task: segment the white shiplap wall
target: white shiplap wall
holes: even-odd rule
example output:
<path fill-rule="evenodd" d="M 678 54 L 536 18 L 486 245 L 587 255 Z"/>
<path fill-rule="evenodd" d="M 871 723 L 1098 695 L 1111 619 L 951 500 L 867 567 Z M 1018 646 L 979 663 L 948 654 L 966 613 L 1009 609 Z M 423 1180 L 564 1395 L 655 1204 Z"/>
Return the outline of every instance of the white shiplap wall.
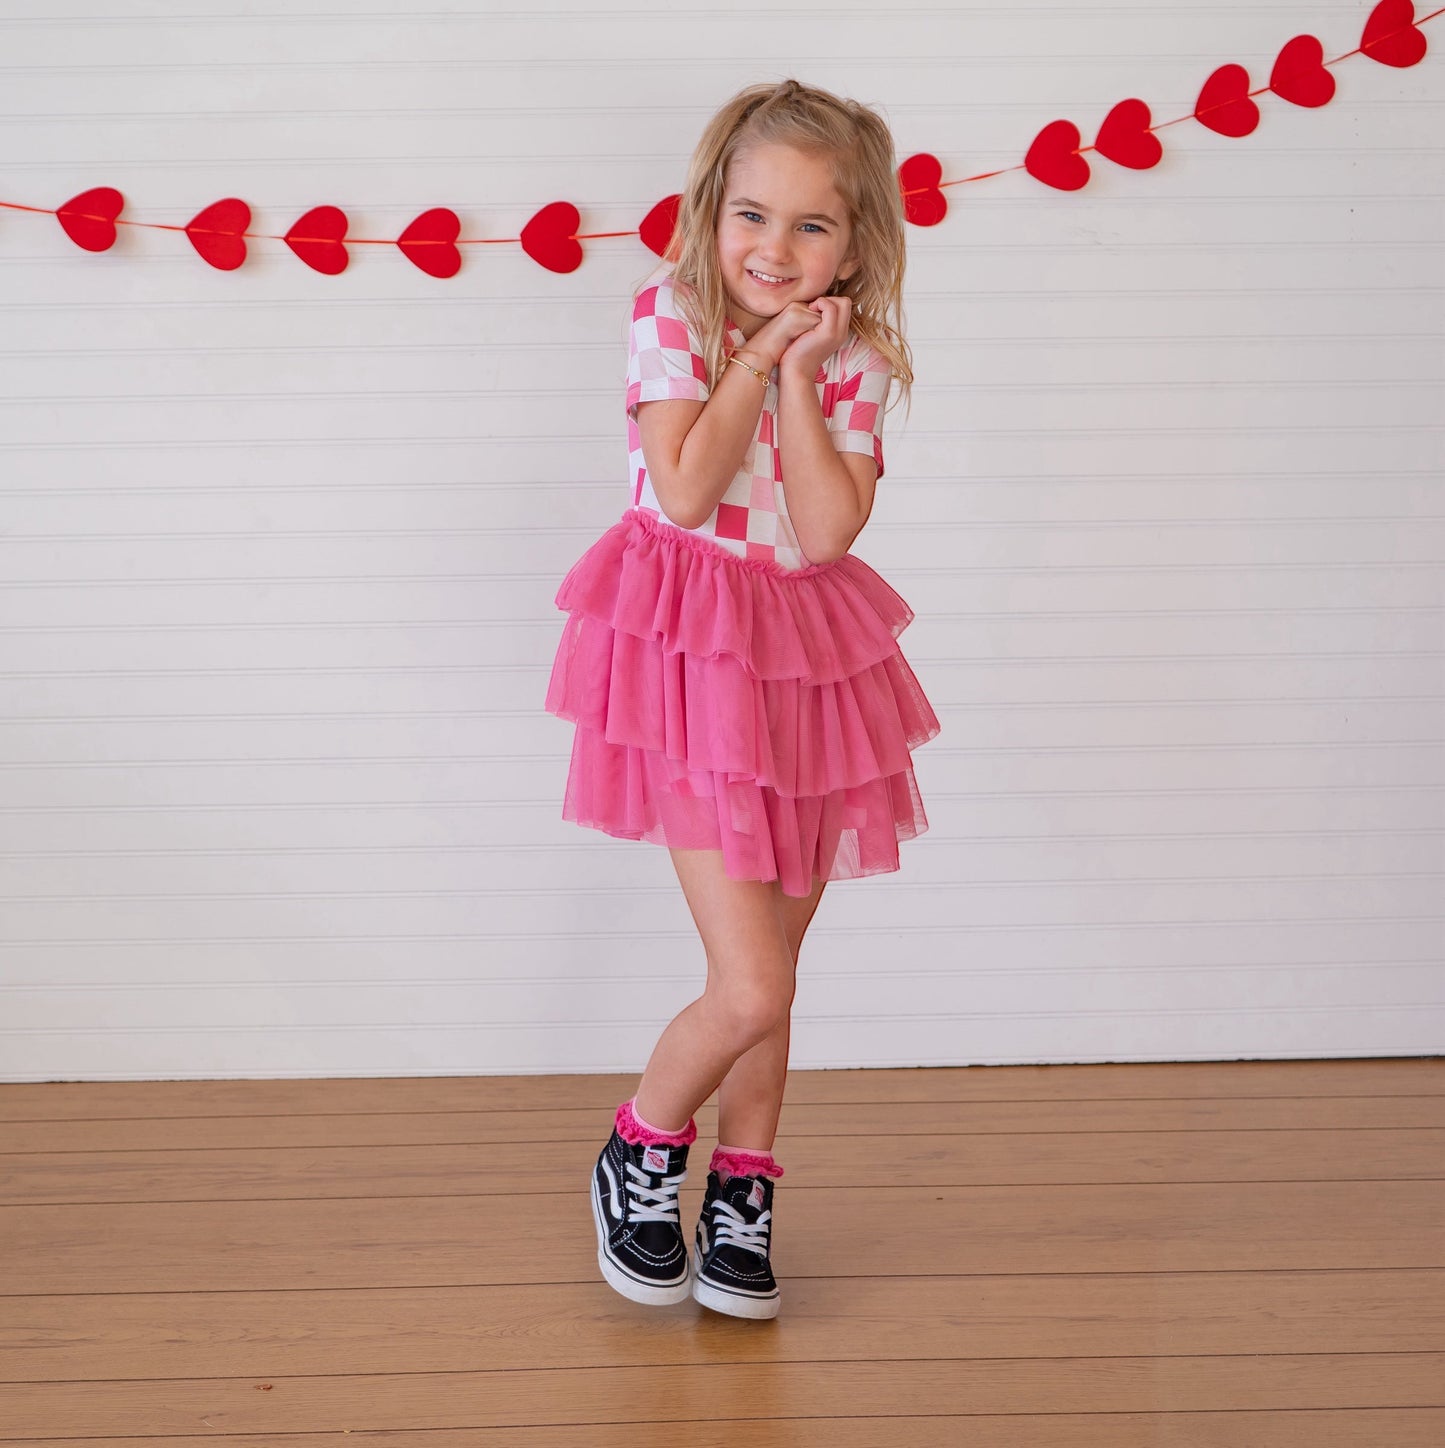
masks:
<path fill-rule="evenodd" d="M 1140 174 L 1099 161 L 1087 190 L 1056 194 L 1017 171 L 954 189 L 944 225 L 912 230 L 907 315 L 919 378 L 911 420 L 889 415 L 887 476 L 857 548 L 916 608 L 903 643 L 944 725 L 916 759 L 932 830 L 904 847 L 901 874 L 830 886 L 806 946 L 793 1046 L 796 1066 L 1344 1056 L 1441 1051 L 1445 813 L 1442 641 L 1442 58 L 1405 70 L 1346 60 L 1333 103 L 1307 112 L 1265 95 L 1259 131 L 1230 141 L 1189 122 L 1164 130 L 1164 163 Z M 509 246 L 471 248 L 455 280 L 428 279 L 389 248 L 356 247 L 348 273 L 326 279 L 265 240 L 239 272 L 212 271 L 174 234 L 133 230 L 107 255 L 79 252 L 48 216 L 0 213 L 0 1080 L 640 1069 L 661 1024 L 699 989 L 703 955 L 665 850 L 583 831 L 559 819 L 571 729 L 540 708 L 562 617 L 551 604 L 563 572 L 627 501 L 621 389 L 629 290 L 654 261 L 634 238 L 592 242 L 579 272 L 555 277 Z M 1033 5 L 805 3 L 783 8 L 349 4 L 325 15 L 267 4 L 1 2 L 0 199 L 51 207 L 93 184 L 120 187 L 132 218 L 180 224 L 217 197 L 242 195 L 271 234 L 323 201 L 348 210 L 354 235 L 393 236 L 427 205 L 458 208 L 466 235 L 512 236 L 548 200 L 578 203 L 586 232 L 626 231 L 679 182 L 705 117 L 741 84 L 793 74 L 884 107 L 902 155 L 932 150 L 952 177 L 1016 165 L 1039 126 L 1068 115 L 1090 136 L 1116 99 L 1144 96 L 1158 119 L 1186 114 L 1210 69 L 1237 60 L 1262 84 L 1279 45 L 1307 29 L 1335 56 L 1356 46 L 1367 3 Z"/>

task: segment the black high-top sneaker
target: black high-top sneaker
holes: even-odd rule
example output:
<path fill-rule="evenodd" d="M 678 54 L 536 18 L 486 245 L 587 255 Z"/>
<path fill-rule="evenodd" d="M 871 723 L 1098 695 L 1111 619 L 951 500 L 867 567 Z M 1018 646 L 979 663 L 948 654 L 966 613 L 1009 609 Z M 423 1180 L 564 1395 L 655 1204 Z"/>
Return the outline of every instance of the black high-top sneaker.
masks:
<path fill-rule="evenodd" d="M 679 1219 L 678 1190 L 686 1175 L 687 1146 L 628 1144 L 615 1129 L 599 1156 L 592 1175 L 591 1198 L 598 1239 L 598 1261 L 603 1277 L 616 1291 L 636 1302 L 653 1306 L 680 1303 L 689 1297 L 689 1261 Z"/>
<path fill-rule="evenodd" d="M 772 1218 L 773 1182 L 768 1176 L 732 1176 L 721 1184 L 717 1172 L 711 1172 L 696 1232 L 695 1274 L 691 1294 L 701 1305 L 731 1316 L 760 1319 L 777 1317 L 781 1297 L 768 1259 Z"/>

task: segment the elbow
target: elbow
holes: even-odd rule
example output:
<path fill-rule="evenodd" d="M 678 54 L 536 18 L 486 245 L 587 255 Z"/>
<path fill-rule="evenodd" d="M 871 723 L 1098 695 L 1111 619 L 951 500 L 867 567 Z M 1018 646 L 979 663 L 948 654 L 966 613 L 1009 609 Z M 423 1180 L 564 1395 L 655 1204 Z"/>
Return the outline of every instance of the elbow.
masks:
<path fill-rule="evenodd" d="M 818 563 L 835 562 L 849 552 L 853 543 L 862 531 L 868 519 L 866 511 L 862 518 L 851 524 L 845 526 L 844 530 L 820 546 L 820 551 L 816 554 L 804 548 L 805 554 L 811 562 Z"/>
<path fill-rule="evenodd" d="M 847 553 L 856 534 L 836 538 L 827 543 L 816 542 L 816 549 L 803 542 L 802 552 L 810 564 L 823 564 L 835 562 Z"/>
<path fill-rule="evenodd" d="M 666 519 L 677 527 L 691 531 L 700 528 L 707 519 L 695 517 L 685 509 L 670 506 L 663 500 L 661 494 L 657 494 L 663 515 Z"/>
<path fill-rule="evenodd" d="M 695 510 L 687 506 L 676 497 L 672 483 L 661 478 L 656 473 L 649 473 L 652 487 L 662 512 L 669 522 L 683 529 L 694 530 L 702 526 L 707 517 L 694 517 Z"/>

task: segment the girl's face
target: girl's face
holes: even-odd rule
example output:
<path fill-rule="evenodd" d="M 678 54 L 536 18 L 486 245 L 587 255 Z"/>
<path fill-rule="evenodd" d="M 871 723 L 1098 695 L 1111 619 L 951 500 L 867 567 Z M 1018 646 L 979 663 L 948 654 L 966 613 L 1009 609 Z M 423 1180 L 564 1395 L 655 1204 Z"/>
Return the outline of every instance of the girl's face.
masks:
<path fill-rule="evenodd" d="M 756 144 L 735 153 L 728 167 L 716 231 L 719 264 L 730 304 L 730 317 L 748 338 L 793 301 L 808 302 L 827 292 L 836 277 L 848 278 L 857 267 L 847 260 L 851 234 L 845 203 L 833 186 L 828 161 L 781 144 Z"/>

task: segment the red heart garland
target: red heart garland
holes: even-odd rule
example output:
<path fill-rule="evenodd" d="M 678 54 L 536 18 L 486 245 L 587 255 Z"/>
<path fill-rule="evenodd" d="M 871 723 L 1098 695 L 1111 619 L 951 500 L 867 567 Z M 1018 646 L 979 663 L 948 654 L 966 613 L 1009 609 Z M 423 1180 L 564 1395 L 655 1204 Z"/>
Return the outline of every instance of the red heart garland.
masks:
<path fill-rule="evenodd" d="M 548 204 L 534 215 L 521 231 L 521 243 L 525 252 L 541 265 L 555 272 L 564 273 L 576 270 L 582 261 L 583 249 L 575 237 L 580 225 L 580 215 L 576 207 L 567 202 L 559 201 Z"/>
<path fill-rule="evenodd" d="M 1094 144 L 1095 151 L 1115 163 L 1135 169 L 1147 169 L 1157 164 L 1162 157 L 1162 145 L 1150 128 L 1151 115 L 1148 105 L 1140 99 L 1130 98 L 1118 102 L 1109 112 L 1100 128 Z"/>
<path fill-rule="evenodd" d="M 342 242 L 348 228 L 348 218 L 342 210 L 333 206 L 318 206 L 299 218 L 283 239 L 304 263 L 323 274 L 336 275 L 345 270 L 348 264 L 348 254 Z"/>
<path fill-rule="evenodd" d="M 1323 47 L 1316 37 L 1300 34 L 1283 46 L 1272 68 L 1268 89 L 1295 105 L 1318 108 L 1333 98 L 1337 84 L 1323 60 Z M 1402 68 L 1417 64 L 1428 51 L 1426 36 L 1416 25 L 1413 0 L 1379 0 L 1366 21 L 1358 50 L 1380 63 Z M 1259 110 L 1249 93 L 1249 75 L 1242 65 L 1225 64 L 1208 77 L 1194 106 L 1195 119 L 1218 134 L 1236 137 L 1250 134 L 1259 124 Z M 249 206 L 238 198 L 226 198 L 203 209 L 183 228 L 201 258 L 218 269 L 233 270 L 246 261 L 245 234 L 252 218 Z M 1132 98 L 1116 103 L 1101 125 L 1093 149 L 1119 164 L 1142 170 L 1157 164 L 1163 154 L 1144 101 Z M 1059 119 L 1039 131 L 1025 156 L 1025 168 L 1039 181 L 1062 190 L 1081 189 L 1091 175 L 1074 123 Z M 577 233 L 581 216 L 571 203 L 553 202 L 534 215 L 523 229 L 521 243 L 528 255 L 550 270 L 567 273 L 579 267 L 584 253 Z M 408 259 L 432 276 L 450 277 L 460 270 L 459 219 L 447 208 L 434 208 L 418 216 L 396 242 Z M 332 276 L 345 270 L 349 259 L 344 243 L 348 220 L 340 208 L 324 206 L 307 211 L 283 238 L 297 256 L 314 269 Z M 70 239 L 86 250 L 102 251 L 114 246 L 123 199 L 115 188 L 97 187 L 73 197 L 53 213 Z M 937 225 L 948 213 L 938 158 L 921 152 L 906 159 L 897 172 L 906 218 L 917 225 Z M 672 195 L 654 205 L 637 233 L 652 252 L 664 256 L 675 231 L 681 196 Z"/>
<path fill-rule="evenodd" d="M 1240 137 L 1251 133 L 1259 123 L 1259 108 L 1248 95 L 1249 80 L 1247 69 L 1236 64 L 1227 64 L 1218 68 L 1206 81 L 1199 94 L 1194 113 L 1199 122 L 1217 133 L 1232 137 Z"/>
<path fill-rule="evenodd" d="M 1323 46 L 1317 38 L 1306 34 L 1294 37 L 1282 48 L 1271 71 L 1270 89 L 1287 101 L 1305 107 L 1317 107 L 1325 104 L 1333 97 L 1336 88 L 1334 78 L 1323 64 Z"/>
<path fill-rule="evenodd" d="M 1426 36 L 1414 26 L 1414 7 L 1410 0 L 1380 0 L 1366 21 L 1359 47 L 1362 53 L 1381 63 L 1397 67 L 1407 67 L 1418 63 L 1427 51 Z"/>
<path fill-rule="evenodd" d="M 185 227 L 187 235 L 201 258 L 218 269 L 229 270 L 238 268 L 246 259 L 247 252 L 244 234 L 251 221 L 251 210 L 245 202 L 236 198 L 226 198 L 210 205 L 195 216 Z"/>
<path fill-rule="evenodd" d="M 446 208 L 432 208 L 415 218 L 396 241 L 397 246 L 411 262 L 429 275 L 444 279 L 456 275 L 461 265 L 460 251 L 454 244 L 460 230 L 460 220 L 454 212 Z"/>
<path fill-rule="evenodd" d="M 98 187 L 79 194 L 61 206 L 56 213 L 58 221 L 71 240 L 84 249 L 96 252 L 104 251 L 115 243 L 117 232 L 115 220 L 123 208 L 123 198 L 118 190 L 108 187 Z"/>
<path fill-rule="evenodd" d="M 947 214 L 947 199 L 938 184 L 942 176 L 942 165 L 936 157 L 927 153 L 918 153 L 907 158 L 898 169 L 899 184 L 902 191 L 906 219 L 916 225 L 931 226 L 940 223 Z"/>
<path fill-rule="evenodd" d="M 681 199 L 680 194 L 674 194 L 657 203 L 649 212 L 640 225 L 639 234 L 644 244 L 657 255 L 663 256 L 674 232 Z"/>
<path fill-rule="evenodd" d="M 1034 177 L 1044 183 L 1063 190 L 1078 190 L 1090 180 L 1090 166 L 1077 152 L 1081 139 L 1078 129 L 1071 121 L 1061 119 L 1048 124 L 1036 136 L 1025 156 L 1025 169 Z"/>

